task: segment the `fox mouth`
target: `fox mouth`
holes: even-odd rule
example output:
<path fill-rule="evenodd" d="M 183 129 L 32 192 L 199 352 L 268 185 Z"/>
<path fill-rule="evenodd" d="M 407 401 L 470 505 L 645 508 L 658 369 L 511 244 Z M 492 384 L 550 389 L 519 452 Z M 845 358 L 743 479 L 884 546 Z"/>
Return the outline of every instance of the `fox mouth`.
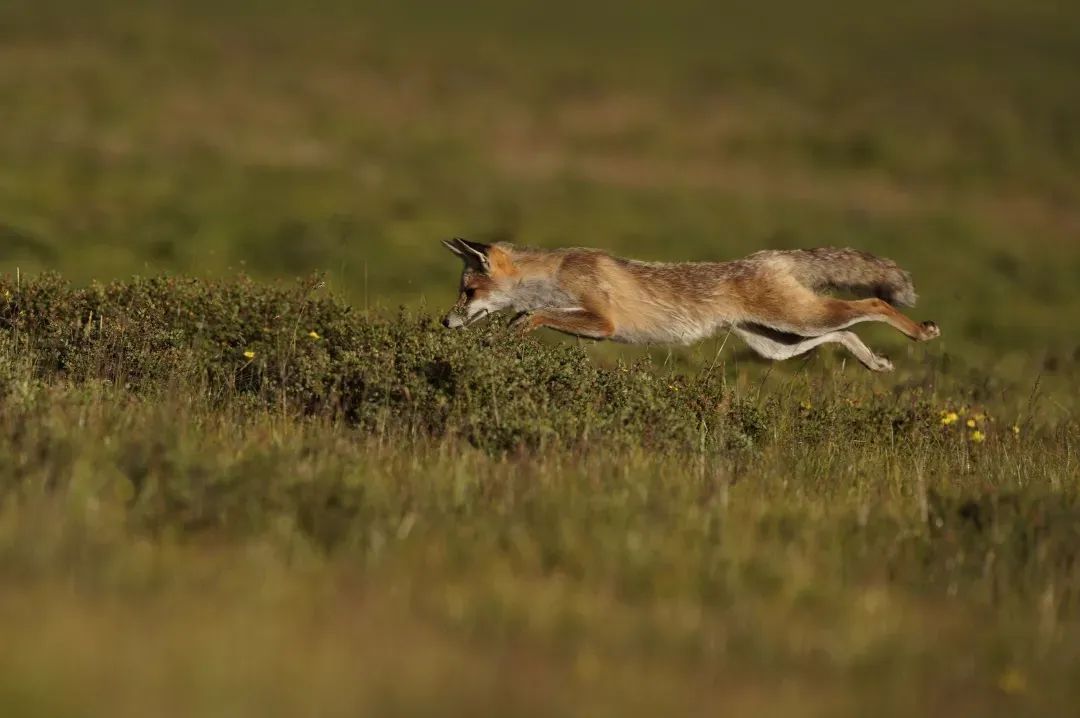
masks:
<path fill-rule="evenodd" d="M 471 317 L 465 321 L 464 326 L 468 327 L 477 322 L 485 317 L 489 314 L 489 309 L 482 309 Z"/>

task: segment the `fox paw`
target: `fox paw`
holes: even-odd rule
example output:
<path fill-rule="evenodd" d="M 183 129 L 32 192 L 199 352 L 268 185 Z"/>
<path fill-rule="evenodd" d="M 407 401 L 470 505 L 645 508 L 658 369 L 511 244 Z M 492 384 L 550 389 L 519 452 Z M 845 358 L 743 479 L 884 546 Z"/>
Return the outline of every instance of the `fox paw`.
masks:
<path fill-rule="evenodd" d="M 870 363 L 867 364 L 867 368 L 876 372 L 888 372 L 893 371 L 894 367 L 891 361 L 886 357 L 878 355 L 874 355 Z"/>
<path fill-rule="evenodd" d="M 932 321 L 926 321 L 921 323 L 922 335 L 920 338 L 921 341 L 927 341 L 939 337 L 941 333 L 940 329 L 936 323 Z"/>
<path fill-rule="evenodd" d="M 516 329 L 520 332 L 525 333 L 531 329 L 531 324 L 530 320 L 532 316 L 530 312 L 520 312 L 509 322 L 508 327 L 512 329 Z"/>

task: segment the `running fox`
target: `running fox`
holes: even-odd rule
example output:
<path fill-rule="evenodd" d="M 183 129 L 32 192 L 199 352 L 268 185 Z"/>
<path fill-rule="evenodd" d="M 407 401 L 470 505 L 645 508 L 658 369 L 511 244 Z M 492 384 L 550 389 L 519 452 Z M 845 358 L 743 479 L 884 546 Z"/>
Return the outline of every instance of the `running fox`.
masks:
<path fill-rule="evenodd" d="M 570 335 L 630 343 L 692 343 L 727 328 L 737 334 L 758 354 L 776 360 L 791 358 L 826 343 L 843 344 L 868 370 L 891 371 L 892 362 L 869 349 L 848 327 L 865 320 L 886 322 L 913 340 L 926 341 L 941 335 L 935 322 L 918 323 L 896 310 L 893 305 L 913 306 L 917 298 L 909 274 L 892 261 L 857 250 L 828 248 L 782 251 L 760 251 L 740 260 L 724 262 L 657 263 L 618 258 L 600 250 L 581 248 L 549 250 L 529 249 L 501 242 L 489 245 L 456 238 L 442 243 L 464 261 L 459 298 L 441 323 L 448 328 L 464 327 L 496 311 L 512 307 L 517 313 L 511 324 L 526 332 L 544 326 Z M 819 293 L 829 288 L 868 297 L 850 301 Z"/>

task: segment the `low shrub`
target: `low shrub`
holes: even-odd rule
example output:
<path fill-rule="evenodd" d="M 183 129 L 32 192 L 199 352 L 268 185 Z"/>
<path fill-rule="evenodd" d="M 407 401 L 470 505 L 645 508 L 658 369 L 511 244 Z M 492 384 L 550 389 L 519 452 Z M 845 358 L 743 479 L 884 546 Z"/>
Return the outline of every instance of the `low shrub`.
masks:
<path fill-rule="evenodd" d="M 73 288 L 57 276 L 47 275 L 30 281 L 0 280 L 0 321 L 8 348 L 37 378 L 74 382 L 105 381 L 141 396 L 173 391 L 200 392 L 208 401 L 277 408 L 291 414 L 344 420 L 366 431 L 412 437 L 457 437 L 489 452 L 596 445 L 691 452 L 752 449 L 783 424 L 802 441 L 875 440 L 900 433 L 933 436 L 937 418 L 918 390 L 864 397 L 858 402 L 837 401 L 810 411 L 791 412 L 775 400 L 741 394 L 726 387 L 722 373 L 706 371 L 687 376 L 663 373 L 646 363 L 598 367 L 579 345 L 543 343 L 519 336 L 496 321 L 464 331 L 448 332 L 427 317 L 401 312 L 394 316 L 367 315 L 320 291 L 317 277 L 290 286 L 258 284 L 247 279 L 212 281 L 164 277 Z"/>

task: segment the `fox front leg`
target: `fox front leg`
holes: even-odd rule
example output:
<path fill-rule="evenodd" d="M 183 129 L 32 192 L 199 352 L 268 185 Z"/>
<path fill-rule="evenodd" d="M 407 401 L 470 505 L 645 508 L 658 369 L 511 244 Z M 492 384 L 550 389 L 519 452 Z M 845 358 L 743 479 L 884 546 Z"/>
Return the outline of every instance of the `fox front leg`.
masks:
<path fill-rule="evenodd" d="M 569 335 L 600 340 L 610 338 L 614 332 L 614 325 L 608 318 L 586 309 L 545 309 L 530 313 L 524 313 L 516 317 L 511 324 L 524 333 L 541 327 L 547 327 Z"/>
<path fill-rule="evenodd" d="M 534 327 L 530 326 L 529 320 L 531 313 L 527 311 L 521 311 L 509 322 L 508 327 L 512 329 L 517 329 L 519 332 L 524 333 L 531 331 Z"/>

